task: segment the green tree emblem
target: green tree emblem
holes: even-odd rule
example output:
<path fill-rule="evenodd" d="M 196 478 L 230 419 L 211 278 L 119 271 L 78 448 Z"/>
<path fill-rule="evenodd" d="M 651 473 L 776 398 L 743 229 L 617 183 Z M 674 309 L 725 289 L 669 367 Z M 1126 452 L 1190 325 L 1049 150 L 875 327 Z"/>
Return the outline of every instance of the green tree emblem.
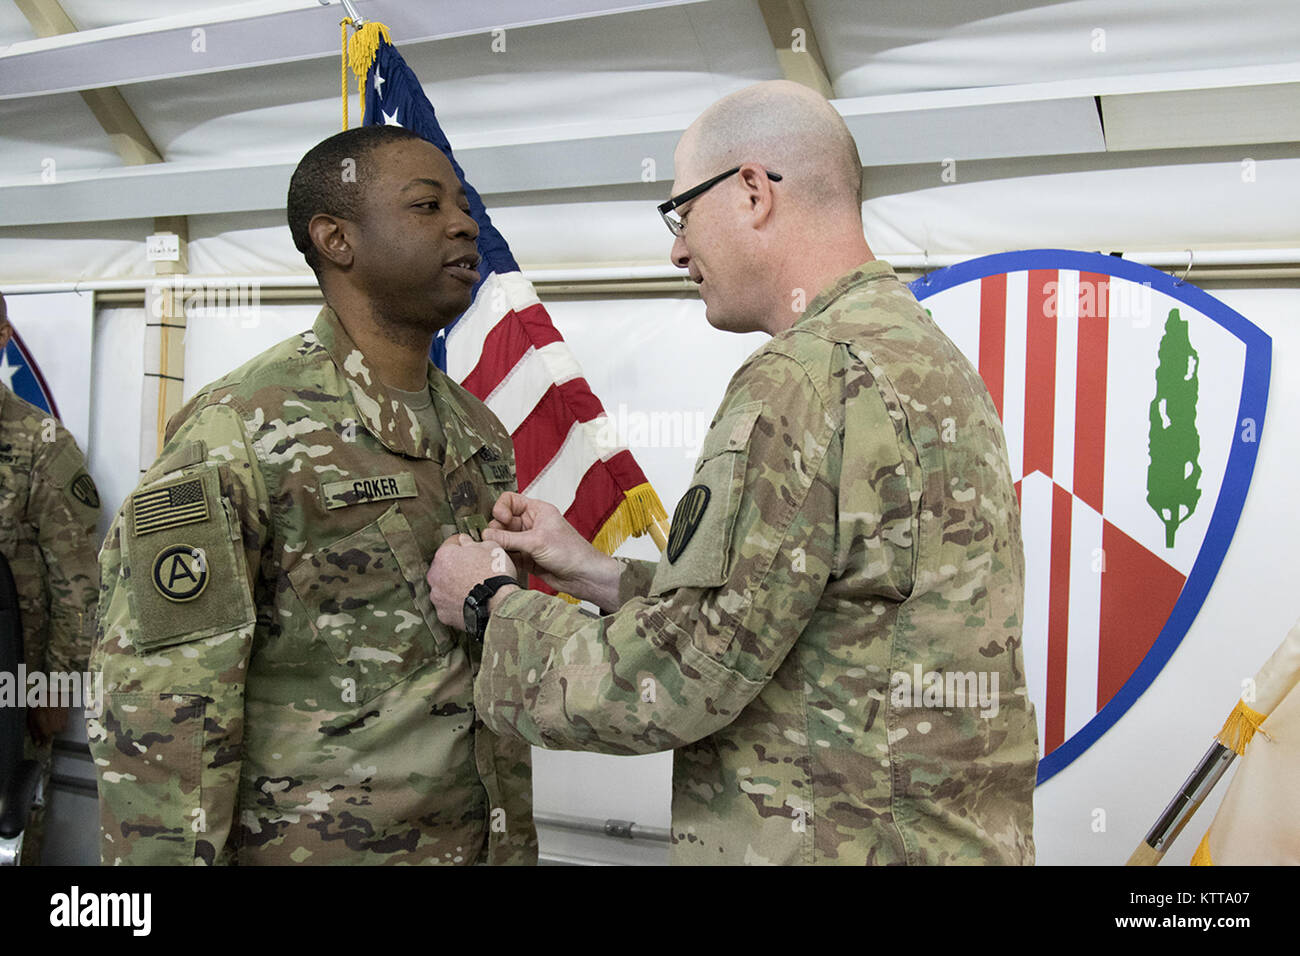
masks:
<path fill-rule="evenodd" d="M 1155 373 L 1156 393 L 1149 409 L 1150 431 L 1149 440 L 1148 501 L 1166 527 L 1166 548 L 1174 548 L 1175 531 L 1194 511 L 1201 494 L 1198 486 L 1202 471 L 1198 461 L 1200 442 L 1195 422 L 1199 385 L 1199 356 L 1189 340 L 1189 324 L 1182 319 L 1177 308 L 1169 312 L 1158 353 L 1158 365 Z"/>

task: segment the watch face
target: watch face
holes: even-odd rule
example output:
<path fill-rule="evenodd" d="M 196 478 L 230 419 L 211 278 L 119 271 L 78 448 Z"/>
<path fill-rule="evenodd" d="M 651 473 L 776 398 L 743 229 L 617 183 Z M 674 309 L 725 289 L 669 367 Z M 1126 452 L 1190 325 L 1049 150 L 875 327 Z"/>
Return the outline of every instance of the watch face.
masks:
<path fill-rule="evenodd" d="M 478 637 L 479 625 L 479 608 L 476 599 L 472 595 L 466 598 L 464 609 L 464 617 L 465 629 L 468 634 L 474 637 Z"/>

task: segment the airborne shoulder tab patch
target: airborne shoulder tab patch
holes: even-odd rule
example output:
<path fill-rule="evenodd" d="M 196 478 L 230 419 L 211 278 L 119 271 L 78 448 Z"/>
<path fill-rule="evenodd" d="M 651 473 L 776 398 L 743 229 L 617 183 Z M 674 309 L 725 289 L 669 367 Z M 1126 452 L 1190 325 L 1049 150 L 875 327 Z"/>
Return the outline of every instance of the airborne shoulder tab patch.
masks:
<path fill-rule="evenodd" d="M 666 552 L 669 562 L 674 563 L 681 554 L 699 526 L 711 496 L 710 489 L 705 485 L 695 485 L 688 490 L 679 502 L 673 517 Z"/>
<path fill-rule="evenodd" d="M 209 514 L 207 497 L 201 476 L 173 480 L 165 484 L 135 493 L 132 497 L 133 525 L 133 535 L 137 537 L 168 529 L 206 521 Z"/>

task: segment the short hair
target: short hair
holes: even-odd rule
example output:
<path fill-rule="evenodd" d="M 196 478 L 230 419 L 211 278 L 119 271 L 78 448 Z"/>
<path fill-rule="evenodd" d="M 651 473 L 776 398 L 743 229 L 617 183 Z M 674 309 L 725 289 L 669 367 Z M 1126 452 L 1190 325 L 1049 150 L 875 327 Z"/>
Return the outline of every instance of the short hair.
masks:
<path fill-rule="evenodd" d="M 811 206 L 825 210 L 838 208 L 862 214 L 862 166 L 855 139 L 837 110 L 821 94 L 791 81 L 778 80 L 756 84 L 731 94 L 709 107 L 691 126 L 694 135 L 693 154 L 703 177 L 746 162 L 758 162 L 786 177 L 786 188 L 801 194 Z"/>
<path fill-rule="evenodd" d="M 304 256 L 308 264 L 319 278 L 321 262 L 309 232 L 309 224 L 314 216 L 323 214 L 354 221 L 360 219 L 364 204 L 364 184 L 375 178 L 372 154 L 376 148 L 394 142 L 410 140 L 428 141 L 416 133 L 400 126 L 377 125 L 358 127 L 340 132 L 320 142 L 304 155 L 291 177 L 286 204 L 287 220 L 295 246 Z M 350 159 L 352 166 L 344 166 Z"/>

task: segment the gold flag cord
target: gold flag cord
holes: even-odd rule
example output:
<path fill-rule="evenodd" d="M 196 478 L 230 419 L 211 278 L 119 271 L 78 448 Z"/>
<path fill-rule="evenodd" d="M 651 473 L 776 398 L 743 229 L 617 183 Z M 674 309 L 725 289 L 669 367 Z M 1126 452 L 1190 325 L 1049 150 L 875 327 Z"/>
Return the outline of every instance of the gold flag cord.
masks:
<path fill-rule="evenodd" d="M 340 22 L 341 30 L 341 90 L 342 112 L 342 128 L 345 132 L 349 128 L 347 86 L 347 27 L 353 23 L 350 17 L 346 17 Z"/>
<path fill-rule="evenodd" d="M 349 67 L 356 77 L 361 123 L 365 122 L 365 78 L 376 57 L 380 42 L 391 42 L 391 35 L 388 27 L 381 23 L 368 21 L 355 29 L 350 41 L 347 34 L 348 26 L 354 26 L 354 21 L 348 16 L 341 21 L 341 89 L 343 130 L 349 129 L 348 109 L 347 76 Z"/>

